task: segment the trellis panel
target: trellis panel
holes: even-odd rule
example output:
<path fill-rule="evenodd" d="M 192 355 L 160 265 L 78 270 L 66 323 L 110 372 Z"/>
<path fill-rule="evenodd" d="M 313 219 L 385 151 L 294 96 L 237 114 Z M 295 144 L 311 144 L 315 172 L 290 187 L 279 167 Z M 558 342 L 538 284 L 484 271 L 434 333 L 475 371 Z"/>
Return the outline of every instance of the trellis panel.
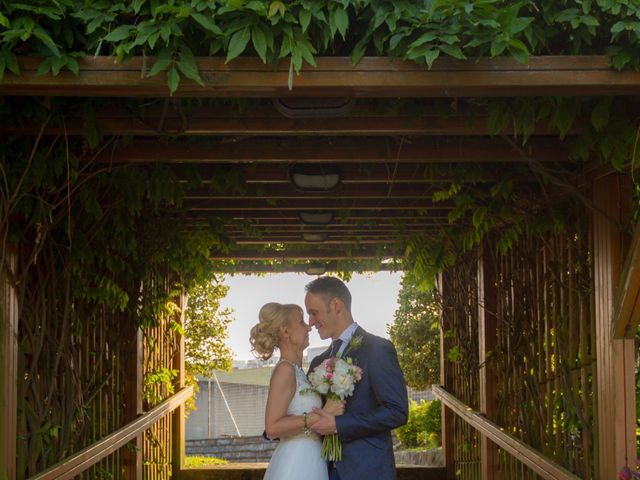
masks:
<path fill-rule="evenodd" d="M 4 260 L 6 267 L 0 269 L 0 366 L 0 423 L 2 430 L 0 437 L 0 477 L 9 480 L 14 480 L 16 476 L 16 435 L 17 431 L 16 416 L 17 411 L 18 343 L 18 315 L 19 307 L 15 289 L 11 281 L 6 274 L 5 268 L 11 272 L 15 272 L 17 258 L 15 252 L 7 251 Z"/>

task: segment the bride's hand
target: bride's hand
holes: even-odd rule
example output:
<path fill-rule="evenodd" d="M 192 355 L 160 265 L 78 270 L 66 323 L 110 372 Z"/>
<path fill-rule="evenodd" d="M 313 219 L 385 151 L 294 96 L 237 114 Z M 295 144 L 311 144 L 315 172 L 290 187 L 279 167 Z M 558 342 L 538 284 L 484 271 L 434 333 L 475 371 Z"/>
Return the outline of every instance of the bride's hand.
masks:
<path fill-rule="evenodd" d="M 323 407 L 323 410 L 331 415 L 338 416 L 343 414 L 345 410 L 345 400 L 334 400 L 328 399 Z"/>

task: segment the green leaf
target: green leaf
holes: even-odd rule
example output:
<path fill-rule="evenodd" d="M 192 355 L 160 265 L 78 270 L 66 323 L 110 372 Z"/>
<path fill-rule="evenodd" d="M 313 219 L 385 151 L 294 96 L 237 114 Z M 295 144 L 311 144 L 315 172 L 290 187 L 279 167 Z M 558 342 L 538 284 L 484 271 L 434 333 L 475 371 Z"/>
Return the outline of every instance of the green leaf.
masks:
<path fill-rule="evenodd" d="M 263 62 L 266 63 L 267 61 L 266 55 L 267 51 L 267 43 L 265 35 L 263 31 L 258 27 L 253 26 L 251 30 L 251 34 L 252 42 L 254 48 Z"/>
<path fill-rule="evenodd" d="M 96 121 L 95 111 L 91 103 L 87 101 L 83 103 L 83 127 L 85 138 L 90 148 L 93 149 L 97 147 L 100 142 L 101 134 Z"/>
<path fill-rule="evenodd" d="M 431 68 L 435 60 L 439 57 L 440 51 L 439 49 L 430 49 L 425 52 L 424 57 L 429 69 Z"/>
<path fill-rule="evenodd" d="M 312 16 L 310 11 L 302 8 L 299 14 L 299 21 L 303 34 L 307 29 L 310 23 L 310 21 Z"/>
<path fill-rule="evenodd" d="M 349 18 L 347 13 L 345 9 L 341 8 L 337 8 L 332 11 L 332 22 L 340 33 L 343 39 L 346 39 L 346 34 L 349 24 Z"/>
<path fill-rule="evenodd" d="M 3 58 L 5 66 L 15 75 L 20 75 L 20 69 L 15 54 L 6 48 L 3 48 L 1 53 L 0 58 Z"/>
<path fill-rule="evenodd" d="M 208 17 L 200 13 L 196 12 L 192 12 L 191 17 L 206 30 L 216 35 L 223 35 L 222 30 Z"/>
<path fill-rule="evenodd" d="M 77 76 L 79 73 L 79 65 L 75 58 L 67 55 L 64 58 L 66 67 Z"/>
<path fill-rule="evenodd" d="M 121 25 L 112 31 L 107 35 L 104 38 L 105 41 L 114 42 L 118 42 L 123 40 L 129 37 L 131 32 L 135 27 L 131 25 Z"/>
<path fill-rule="evenodd" d="M 591 121 L 596 131 L 601 131 L 609 123 L 612 101 L 610 97 L 604 97 L 599 99 L 591 114 Z"/>
<path fill-rule="evenodd" d="M 284 3 L 278 0 L 276 0 L 271 2 L 269 8 L 268 13 L 268 17 L 272 17 L 277 13 L 279 12 L 281 16 L 284 16 L 285 14 L 286 9 Z"/>
<path fill-rule="evenodd" d="M 54 57 L 46 57 L 39 65 L 37 70 L 36 73 L 38 75 L 43 75 L 50 71 L 51 67 L 52 61 Z"/>
<path fill-rule="evenodd" d="M 186 47 L 181 54 L 180 59 L 176 64 L 181 73 L 186 77 L 194 81 L 201 86 L 205 86 L 199 74 L 197 65 L 196 60 L 191 51 Z"/>
<path fill-rule="evenodd" d="M 441 44 L 437 47 L 439 47 L 441 51 L 454 58 L 459 59 L 465 59 L 466 57 L 458 46 L 447 45 L 445 44 Z"/>
<path fill-rule="evenodd" d="M 180 79 L 180 77 L 174 65 L 169 70 L 167 74 L 167 76 L 168 86 L 171 94 L 175 93 L 179 85 Z"/>
<path fill-rule="evenodd" d="M 245 28 L 234 33 L 229 43 L 228 52 L 227 57 L 225 63 L 227 63 L 231 60 L 239 56 L 245 49 L 249 41 L 251 36 L 251 32 L 249 27 L 245 27 Z"/>
<path fill-rule="evenodd" d="M 8 19 L 0 12 L 0 25 L 3 26 L 8 29 L 10 28 L 10 23 Z"/>
<path fill-rule="evenodd" d="M 56 57 L 60 57 L 61 53 L 53 40 L 46 31 L 45 31 L 40 27 L 35 27 L 33 30 L 33 35 L 44 43 L 49 49 Z"/>
<path fill-rule="evenodd" d="M 171 64 L 174 52 L 171 48 L 163 48 L 160 52 L 148 74 L 148 77 L 154 76 L 158 73 L 167 69 Z"/>

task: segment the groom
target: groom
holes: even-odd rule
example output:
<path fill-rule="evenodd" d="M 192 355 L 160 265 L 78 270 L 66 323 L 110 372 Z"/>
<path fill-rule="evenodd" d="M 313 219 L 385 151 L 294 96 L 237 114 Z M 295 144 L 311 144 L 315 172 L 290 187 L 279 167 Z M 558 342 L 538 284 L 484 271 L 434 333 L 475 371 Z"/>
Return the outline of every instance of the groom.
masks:
<path fill-rule="evenodd" d="M 391 480 L 397 478 L 391 436 L 391 430 L 406 423 L 408 416 L 408 403 L 406 387 L 393 344 L 387 340 L 368 333 L 354 322 L 351 312 L 351 294 L 343 282 L 333 277 L 320 277 L 306 285 L 305 307 L 309 316 L 309 325 L 316 328 L 322 339 L 332 338 L 333 342 L 328 350 L 313 359 L 310 366 L 310 372 L 326 358 L 344 354 L 343 358 L 351 358 L 355 364 L 363 369 L 362 379 L 356 384 L 353 395 L 347 398 L 345 413 L 336 417 L 319 410 L 315 410 L 322 417 L 310 429 L 321 435 L 337 434 L 343 445 L 342 461 L 329 462 L 329 480 L 353 480 L 368 479 Z M 361 339 L 350 344 L 352 339 Z"/>

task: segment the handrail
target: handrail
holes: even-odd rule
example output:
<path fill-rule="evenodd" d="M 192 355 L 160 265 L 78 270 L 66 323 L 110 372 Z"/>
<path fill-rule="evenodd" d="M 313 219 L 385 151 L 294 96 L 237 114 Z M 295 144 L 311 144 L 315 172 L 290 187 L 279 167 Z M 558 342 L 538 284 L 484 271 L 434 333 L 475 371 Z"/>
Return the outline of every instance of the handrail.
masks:
<path fill-rule="evenodd" d="M 86 470 L 149 428 L 163 417 L 181 405 L 193 395 L 193 387 L 190 386 L 182 389 L 149 411 L 143 414 L 138 418 L 95 443 L 28 479 L 29 480 L 63 480 L 72 478 Z"/>
<path fill-rule="evenodd" d="M 487 419 L 481 414 L 459 400 L 439 385 L 433 385 L 432 390 L 435 396 L 462 419 L 506 451 L 540 475 L 545 479 L 552 480 L 580 480 L 582 479 L 520 440 L 504 432 L 502 428 Z"/>

